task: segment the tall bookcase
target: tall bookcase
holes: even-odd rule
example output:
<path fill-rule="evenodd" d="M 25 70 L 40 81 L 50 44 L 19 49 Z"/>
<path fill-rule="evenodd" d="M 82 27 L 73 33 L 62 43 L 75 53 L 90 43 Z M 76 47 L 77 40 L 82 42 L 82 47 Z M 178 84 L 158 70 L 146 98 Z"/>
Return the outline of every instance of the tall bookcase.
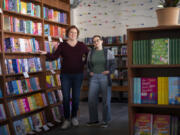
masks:
<path fill-rule="evenodd" d="M 133 41 L 138 40 L 147 40 L 164 38 L 175 39 L 179 39 L 180 37 L 180 27 L 178 26 L 161 26 L 157 27 L 137 28 L 132 28 L 127 30 L 128 38 L 128 62 L 129 60 L 128 67 L 128 81 L 129 87 L 128 98 L 129 124 L 129 135 L 134 135 L 135 130 L 134 129 L 135 114 L 138 113 L 147 113 L 165 115 L 165 114 L 170 115 L 175 115 L 179 117 L 180 115 L 180 111 L 179 113 L 180 106 L 176 104 L 177 105 L 168 104 L 164 105 L 156 104 L 135 104 L 133 101 L 133 86 L 133 78 L 136 77 L 179 77 L 180 75 L 180 69 L 179 71 L 180 65 L 178 64 L 133 64 Z"/>
<path fill-rule="evenodd" d="M 55 78 L 56 75 L 60 75 L 60 69 L 47 69 L 46 67 L 45 56 L 38 53 L 38 51 L 33 52 L 31 51 L 27 51 L 23 52 L 19 51 L 7 51 L 4 40 L 7 38 L 12 38 L 33 39 L 33 41 L 29 41 L 34 43 L 34 38 L 39 44 L 39 50 L 47 50 L 45 46 L 45 42 L 49 42 L 53 41 L 55 42 L 59 42 L 60 36 L 63 38 L 65 34 L 65 30 L 70 24 L 70 0 L 17 0 L 15 5 L 14 0 L 9 2 L 11 0 L 2 0 L 0 3 L 0 8 L 2 9 L 2 13 L 0 13 L 0 56 L 0 61 L 2 72 L 0 76 L 0 87 L 2 91 L 2 98 L 0 98 L 0 104 L 3 104 L 4 110 L 6 115 L 5 119 L 0 120 L 0 127 L 8 124 L 10 134 L 15 135 L 14 121 L 20 120 L 39 113 L 43 112 L 44 116 L 44 120 L 42 124 L 46 124 L 48 122 L 52 122 L 54 121 L 51 109 L 62 104 L 61 101 L 50 103 L 51 102 L 48 95 L 50 91 L 51 92 L 61 89 L 60 85 L 57 84 L 58 81 L 56 81 L 54 86 L 48 88 L 47 83 L 47 76 L 51 75 Z M 43 101 L 43 106 L 34 109 L 29 111 L 12 116 L 12 110 L 8 107 L 8 103 L 12 101 L 36 95 L 37 94 L 44 94 Z M 23 72 L 23 71 L 16 73 L 8 73 L 7 63 L 4 61 L 9 60 L 16 59 L 27 59 L 29 58 L 39 58 L 40 60 L 41 70 L 37 70 L 33 72 Z M 30 78 L 38 78 L 39 82 L 40 89 L 34 91 L 30 91 L 17 94 L 7 94 L 7 87 L 6 83 L 10 81 L 17 80 L 23 80 L 28 79 L 24 77 L 28 74 Z M 4 23 L 5 17 L 9 17 L 16 18 L 17 20 L 32 21 L 29 23 L 39 23 L 40 25 L 36 27 L 35 24 L 31 24 L 30 32 L 31 31 L 37 28 L 39 32 L 29 33 L 25 30 L 27 32 L 17 32 L 17 25 L 21 24 L 14 25 L 13 18 L 10 23 L 11 25 L 9 31 L 5 29 L 5 25 L 8 23 Z M 32 14 L 37 14 L 37 9 L 40 10 L 40 15 L 36 16 L 15 11 L 18 8 L 13 9 L 16 4 L 17 7 L 17 1 L 20 1 L 26 3 L 32 3 L 32 9 L 29 9 Z M 53 12 L 50 13 L 54 14 L 55 11 L 61 13 L 65 13 L 65 22 L 63 19 L 63 22 L 50 19 L 44 17 L 46 10 L 43 8 L 47 8 Z M 54 27 L 47 35 L 45 25 L 50 25 Z M 58 33 L 54 34 L 56 27 L 60 27 Z M 10 5 L 6 4 L 5 9 L 3 2 L 8 2 L 11 3 Z M 32 13 L 32 10 L 36 6 L 40 6 L 33 11 L 36 13 Z M 60 29 L 64 30 L 62 36 Z M 34 63 L 28 63 L 30 65 Z"/>
<path fill-rule="evenodd" d="M 112 91 L 117 92 L 127 92 L 128 90 L 128 86 L 127 81 L 128 83 L 127 74 L 127 61 L 128 63 L 127 56 L 127 49 L 122 49 L 122 47 L 127 47 L 127 43 L 113 43 L 111 44 L 104 44 L 103 46 L 106 48 L 111 49 L 114 54 L 117 66 L 116 69 L 116 76 L 114 73 L 112 76 Z M 83 90 L 88 90 L 88 85 L 87 87 L 84 83 Z M 89 48 L 91 48 L 94 46 L 92 45 L 88 45 Z M 115 50 L 113 49 L 114 47 L 115 49 Z"/>

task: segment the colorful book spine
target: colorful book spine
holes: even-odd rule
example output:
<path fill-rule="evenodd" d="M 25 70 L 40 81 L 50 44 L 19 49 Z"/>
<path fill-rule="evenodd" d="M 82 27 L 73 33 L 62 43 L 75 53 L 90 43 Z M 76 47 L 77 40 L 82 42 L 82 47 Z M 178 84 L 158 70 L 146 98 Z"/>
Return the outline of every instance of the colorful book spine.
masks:
<path fill-rule="evenodd" d="M 2 120 L 6 119 L 6 115 L 4 109 L 3 104 L 0 104 L 0 120 Z"/>
<path fill-rule="evenodd" d="M 147 104 L 157 104 L 157 78 L 141 78 L 141 99 L 142 103 Z"/>
<path fill-rule="evenodd" d="M 1 124 L 0 129 L 0 133 L 3 135 L 10 135 L 10 133 L 8 125 L 4 125 L 2 126 Z"/>

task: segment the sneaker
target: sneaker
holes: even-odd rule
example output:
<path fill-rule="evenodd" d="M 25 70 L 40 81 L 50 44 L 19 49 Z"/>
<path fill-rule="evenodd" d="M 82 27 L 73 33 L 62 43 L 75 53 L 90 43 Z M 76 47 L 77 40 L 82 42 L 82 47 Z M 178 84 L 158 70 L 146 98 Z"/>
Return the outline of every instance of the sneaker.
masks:
<path fill-rule="evenodd" d="M 87 126 L 94 126 L 99 124 L 99 121 L 94 121 L 96 122 L 89 122 L 88 121 Z"/>
<path fill-rule="evenodd" d="M 76 127 L 79 126 L 79 122 L 77 118 L 75 116 L 73 119 L 72 117 L 71 123 L 72 121 L 72 125 Z"/>
<path fill-rule="evenodd" d="M 108 123 L 107 122 L 103 122 L 101 125 L 102 128 L 107 128 L 108 127 Z"/>
<path fill-rule="evenodd" d="M 70 128 L 71 124 L 69 120 L 65 120 L 62 125 L 61 128 L 62 129 L 64 130 Z"/>

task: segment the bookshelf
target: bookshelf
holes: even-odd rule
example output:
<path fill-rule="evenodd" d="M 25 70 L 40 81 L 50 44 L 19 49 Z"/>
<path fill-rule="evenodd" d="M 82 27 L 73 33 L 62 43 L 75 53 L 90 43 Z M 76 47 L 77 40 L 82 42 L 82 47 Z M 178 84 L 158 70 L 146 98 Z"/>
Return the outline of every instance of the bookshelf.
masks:
<path fill-rule="evenodd" d="M 126 43 L 114 43 L 110 44 L 103 44 L 104 47 L 107 48 L 111 49 L 114 54 L 117 65 L 115 73 L 116 71 L 116 73 L 112 75 L 112 91 L 117 92 L 128 92 L 128 86 L 127 81 L 128 83 L 127 74 L 127 68 L 128 70 L 127 66 L 127 51 L 125 50 L 127 50 L 127 45 Z M 86 83 L 85 81 L 84 83 L 83 89 L 84 91 L 88 90 L 88 86 L 84 84 L 86 84 Z M 91 48 L 94 46 L 92 45 L 88 45 L 89 48 Z M 123 47 L 125 47 L 126 49 L 124 49 L 122 53 L 122 46 Z M 123 52 L 125 51 L 126 51 L 126 52 Z M 86 81 L 86 79 L 84 80 Z"/>
<path fill-rule="evenodd" d="M 152 62 L 153 61 L 139 64 L 141 63 L 135 63 L 134 60 L 133 53 L 137 53 L 132 49 L 135 48 L 135 41 L 149 40 L 156 39 L 164 39 L 168 38 L 169 40 L 169 49 L 172 48 L 171 39 L 179 39 L 180 37 L 180 26 L 158 26 L 158 27 L 136 28 L 132 28 L 127 30 L 128 38 L 128 89 L 129 87 L 128 97 L 129 129 L 129 135 L 134 135 L 135 133 L 135 128 L 134 128 L 136 116 L 137 113 L 148 113 L 153 114 L 153 119 L 155 114 L 156 115 L 166 115 L 175 116 L 179 117 L 180 115 L 179 110 L 180 108 L 178 104 L 170 104 L 170 102 L 167 97 L 168 103 L 160 103 L 159 101 L 159 97 L 163 95 L 159 94 L 158 95 L 160 84 L 159 86 L 158 77 L 179 77 L 180 75 L 179 66 L 180 68 L 180 63 L 172 64 L 151 64 Z M 156 103 L 143 103 L 142 104 L 143 99 L 140 101 L 138 101 L 142 103 L 136 103 L 135 102 L 134 90 L 136 89 L 136 86 L 134 86 L 134 78 L 139 78 L 157 78 L 157 82 L 158 82 L 156 86 L 157 88 L 157 99 Z M 162 88 L 162 92 L 165 92 L 166 87 L 165 86 L 163 90 Z M 150 61 L 152 56 L 150 53 L 149 57 Z M 142 98 L 142 94 L 137 94 Z M 171 61 L 171 57 L 169 54 L 168 56 Z M 160 86 L 164 86 L 167 84 L 164 84 L 160 83 L 163 84 Z M 142 86 L 142 79 L 141 80 L 141 88 Z M 140 45 L 138 46 L 142 45 L 144 44 L 138 44 Z M 169 84 L 166 85 L 169 87 Z M 179 48 L 177 45 L 177 49 Z M 142 87 L 140 90 L 142 91 Z M 150 44 L 145 44 L 148 45 Z"/>
<path fill-rule="evenodd" d="M 65 30 L 70 24 L 70 4 L 69 0 L 23 0 L 12 1 L 11 6 L 6 3 L 10 0 L 2 0 L 0 3 L 0 8 L 2 9 L 2 13 L 0 13 L 0 61 L 1 68 L 0 81 L 0 86 L 2 94 L 0 98 L 0 111 L 4 110 L 5 118 L 0 118 L 0 133 L 14 135 L 18 132 L 15 127 L 21 127 L 21 134 L 29 133 L 31 131 L 35 132 L 35 134 L 45 132 L 43 126 L 49 123 L 57 124 L 56 118 L 60 118 L 61 111 L 60 113 L 59 107 L 62 103 L 61 91 L 59 91 L 61 88 L 60 79 L 58 75 L 60 75 L 60 60 L 47 63 L 45 60 L 45 56 L 38 53 L 38 50 L 43 50 L 52 52 L 54 47 L 58 45 L 60 38 L 58 37 L 65 38 Z M 18 8 L 18 4 L 17 1 L 21 4 L 21 8 Z M 30 76 L 26 78 L 26 73 Z M 15 109 L 20 108 L 19 112 Z M 53 86 L 50 85 L 53 81 Z M 15 64 L 16 66 L 10 66 Z M 36 119 L 36 122 L 32 121 Z M 15 88 L 15 83 L 17 87 Z"/>

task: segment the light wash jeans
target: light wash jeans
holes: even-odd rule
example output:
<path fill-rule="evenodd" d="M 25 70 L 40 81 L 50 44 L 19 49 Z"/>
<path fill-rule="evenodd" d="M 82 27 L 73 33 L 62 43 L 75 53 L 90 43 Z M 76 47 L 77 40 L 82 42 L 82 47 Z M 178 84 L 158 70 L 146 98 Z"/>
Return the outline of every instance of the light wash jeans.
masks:
<path fill-rule="evenodd" d="M 94 122 L 99 121 L 98 116 L 98 99 L 100 92 L 102 96 L 102 118 L 103 122 L 107 122 L 110 121 L 111 117 L 111 104 L 110 106 L 111 100 L 111 88 L 112 87 L 108 86 L 108 80 L 107 75 L 99 74 L 95 74 L 91 77 L 89 87 L 88 99 L 89 113 L 89 122 Z"/>

